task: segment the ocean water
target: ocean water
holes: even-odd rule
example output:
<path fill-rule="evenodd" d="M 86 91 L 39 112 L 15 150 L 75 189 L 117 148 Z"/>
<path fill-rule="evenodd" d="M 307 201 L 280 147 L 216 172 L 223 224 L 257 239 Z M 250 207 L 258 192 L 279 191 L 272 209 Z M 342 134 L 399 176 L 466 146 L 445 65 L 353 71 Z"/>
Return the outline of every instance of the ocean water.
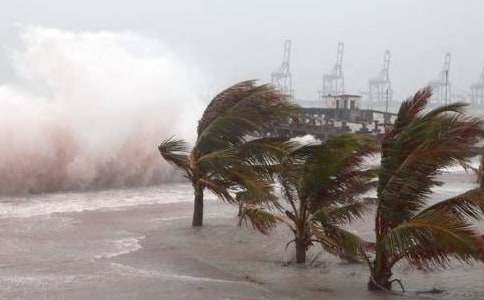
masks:
<path fill-rule="evenodd" d="M 192 192 L 187 184 L 180 184 L 174 183 L 157 186 L 137 188 L 115 189 L 100 191 L 59 193 L 9 197 L 3 197 L 0 201 L 0 218 L 24 218 L 61 213 L 116 209 L 124 209 L 133 206 L 187 202 L 192 202 Z"/>
<path fill-rule="evenodd" d="M 314 247 L 310 253 L 311 265 L 304 269 L 285 264 L 293 258 L 293 248 L 284 249 L 290 235 L 284 228 L 267 237 L 236 225 L 235 208 L 222 204 L 211 194 L 206 197 L 206 226 L 200 231 L 193 231 L 190 225 L 192 202 L 192 188 L 187 182 L 150 187 L 84 192 L 60 193 L 0 198 L 0 207 L 0 298 L 9 299 L 161 299 L 322 299 L 401 299 L 403 296 L 375 294 L 365 291 L 368 275 L 366 266 L 346 264 Z M 395 270 L 395 277 L 401 279 L 407 290 L 403 297 L 413 299 L 484 299 L 484 264 L 467 265 L 453 264 L 449 270 L 426 272 L 414 270 L 402 263 Z M 449 197 L 476 186 L 475 175 L 464 172 L 460 167 L 452 167 L 442 178 L 447 184 L 437 188 L 429 203 Z M 370 216 L 352 225 L 350 229 L 368 239 L 373 237 L 373 219 Z M 438 295 L 421 293 L 432 289 L 442 290 Z M 484 231 L 483 222 L 476 225 Z"/>

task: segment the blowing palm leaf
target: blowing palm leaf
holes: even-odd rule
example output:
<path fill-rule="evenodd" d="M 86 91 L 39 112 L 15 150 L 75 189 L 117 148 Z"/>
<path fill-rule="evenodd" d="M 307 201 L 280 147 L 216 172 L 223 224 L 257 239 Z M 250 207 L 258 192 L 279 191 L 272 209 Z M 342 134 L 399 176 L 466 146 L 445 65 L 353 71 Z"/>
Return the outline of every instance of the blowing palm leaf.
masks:
<path fill-rule="evenodd" d="M 467 165 L 472 154 L 471 147 L 478 142 L 482 135 L 482 120 L 465 115 L 465 103 L 455 103 L 430 110 L 425 110 L 432 91 L 428 88 L 416 93 L 414 97 L 402 103 L 395 125 L 384 137 L 382 143 L 382 155 L 377 192 L 378 200 L 375 228 L 376 236 L 376 254 L 371 266 L 370 289 L 391 289 L 392 265 L 405 258 L 409 263 L 422 267 L 447 266 L 451 257 L 467 262 L 477 257 L 476 248 L 478 234 L 469 220 L 479 218 L 484 208 L 484 193 L 482 189 L 476 189 L 427 207 L 427 202 L 434 186 L 444 184 L 438 180 L 445 168 L 456 164 Z"/>
<path fill-rule="evenodd" d="M 164 140 L 159 146 L 159 150 L 163 158 L 176 167 L 182 169 L 193 185 L 195 194 L 193 226 L 201 226 L 203 222 L 203 197 L 205 189 L 209 190 L 223 200 L 229 202 L 236 202 L 234 194 L 241 191 L 245 191 L 260 198 L 268 198 L 267 194 L 272 192 L 271 178 L 272 166 L 276 157 L 281 155 L 289 148 L 285 141 L 265 138 L 261 138 L 269 126 L 277 122 L 287 122 L 292 113 L 296 111 L 297 107 L 289 103 L 286 96 L 278 92 L 269 85 L 256 85 L 255 81 L 245 81 L 233 85 L 216 96 L 207 107 L 198 125 L 197 134 L 197 139 L 193 148 L 189 152 L 184 141 L 170 139 Z"/>
<path fill-rule="evenodd" d="M 359 202 L 358 195 L 373 187 L 372 180 L 376 174 L 366 166 L 365 159 L 375 151 L 376 147 L 373 142 L 365 138 L 352 135 L 343 135 L 333 138 L 323 144 L 295 145 L 280 162 L 276 168 L 277 179 L 280 184 L 284 203 L 278 206 L 268 205 L 264 202 L 248 205 L 244 216 L 253 224 L 255 228 L 266 234 L 278 223 L 285 223 L 293 233 L 296 250 L 296 263 L 305 263 L 307 249 L 317 240 L 328 252 L 347 258 L 355 259 L 363 253 L 359 249 L 365 248 L 368 244 L 341 227 L 356 219 L 361 217 L 366 207 L 363 203 Z"/>

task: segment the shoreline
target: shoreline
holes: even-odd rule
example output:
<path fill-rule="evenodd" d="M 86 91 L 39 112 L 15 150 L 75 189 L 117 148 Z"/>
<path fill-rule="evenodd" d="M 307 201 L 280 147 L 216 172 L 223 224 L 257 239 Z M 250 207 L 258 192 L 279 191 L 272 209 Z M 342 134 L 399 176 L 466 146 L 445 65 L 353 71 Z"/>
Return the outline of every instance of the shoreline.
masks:
<path fill-rule="evenodd" d="M 371 293 L 366 290 L 368 271 L 366 265 L 348 264 L 323 252 L 316 246 L 310 250 L 308 262 L 314 261 L 311 266 L 302 267 L 286 263 L 294 257 L 294 250 L 291 246 L 285 251 L 285 246 L 292 236 L 282 225 L 269 236 L 265 236 L 246 227 L 237 227 L 237 208 L 210 198 L 206 201 L 205 227 L 192 229 L 191 222 L 193 204 L 189 201 L 174 203 L 167 198 L 154 203 L 69 212 L 58 212 L 50 214 L 16 218 L 1 218 L 0 232 L 3 245 L 0 249 L 0 298 L 69 299 L 232 299 L 342 299 L 357 300 L 398 299 L 402 297 Z M 398 266 L 395 276 L 402 279 L 405 286 L 416 299 L 464 299 L 475 300 L 483 298 L 482 278 L 484 263 L 471 266 L 455 265 L 450 270 L 427 273 L 410 269 L 404 265 Z M 372 232 L 371 218 L 354 223 L 350 228 L 366 238 L 371 238 Z M 184 197 L 191 192 L 186 186 L 177 186 L 175 197 Z M 434 289 L 445 290 L 441 295 L 416 295 L 417 291 L 427 291 Z"/>

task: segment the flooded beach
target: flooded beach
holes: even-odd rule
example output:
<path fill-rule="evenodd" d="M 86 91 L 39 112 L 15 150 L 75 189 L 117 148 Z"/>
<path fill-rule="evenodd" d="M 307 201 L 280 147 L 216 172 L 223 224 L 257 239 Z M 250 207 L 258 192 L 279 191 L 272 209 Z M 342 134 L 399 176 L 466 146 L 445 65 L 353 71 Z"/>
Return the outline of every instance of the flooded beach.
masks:
<path fill-rule="evenodd" d="M 194 230 L 190 225 L 192 210 L 192 190 L 189 184 L 181 183 L 145 188 L 76 193 L 63 193 L 2 199 L 0 206 L 0 232 L 2 243 L 0 250 L 0 298 L 5 299 L 405 299 L 484 299 L 484 264 L 466 265 L 453 264 L 450 269 L 427 272 L 415 270 L 402 263 L 395 269 L 395 277 L 401 279 L 407 291 L 403 296 L 367 292 L 368 269 L 365 265 L 349 264 L 327 254 L 318 247 L 310 249 L 308 266 L 302 267 L 291 263 L 294 259 L 294 248 L 285 246 L 291 235 L 281 226 L 270 237 L 255 232 L 250 228 L 237 226 L 236 208 L 221 203 L 210 195 L 206 204 L 206 226 Z M 447 184 L 435 190 L 434 199 L 452 195 L 475 185 L 475 177 L 456 168 L 443 177 Z M 368 239 L 373 235 L 371 217 L 351 225 L 353 231 Z M 428 291 L 439 292 L 432 295 Z"/>
<path fill-rule="evenodd" d="M 351 0 L 341 1 L 170 1 L 18 0 L 4 1 L 0 13 L 0 237 L 0 299 L 70 299 L 265 300 L 386 300 L 409 299 L 434 300 L 484 300 L 484 42 L 477 37 L 484 36 L 484 1 Z"/>

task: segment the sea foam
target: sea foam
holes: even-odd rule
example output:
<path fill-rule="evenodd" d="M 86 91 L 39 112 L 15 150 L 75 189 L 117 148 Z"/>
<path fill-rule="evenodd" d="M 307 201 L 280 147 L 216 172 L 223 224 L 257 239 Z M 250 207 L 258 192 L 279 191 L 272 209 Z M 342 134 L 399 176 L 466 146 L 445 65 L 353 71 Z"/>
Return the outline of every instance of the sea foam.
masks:
<path fill-rule="evenodd" d="M 27 26 L 19 30 L 19 47 L 10 49 L 11 67 L 15 75 L 11 82 L 0 84 L 0 194 L 35 193 L 149 185 L 172 179 L 172 170 L 161 159 L 156 147 L 161 139 L 174 135 L 190 140 L 194 139 L 196 122 L 203 108 L 200 92 L 204 85 L 203 77 L 198 69 L 178 56 L 159 40 L 132 33 L 96 32 L 73 32 L 49 28 Z"/>

